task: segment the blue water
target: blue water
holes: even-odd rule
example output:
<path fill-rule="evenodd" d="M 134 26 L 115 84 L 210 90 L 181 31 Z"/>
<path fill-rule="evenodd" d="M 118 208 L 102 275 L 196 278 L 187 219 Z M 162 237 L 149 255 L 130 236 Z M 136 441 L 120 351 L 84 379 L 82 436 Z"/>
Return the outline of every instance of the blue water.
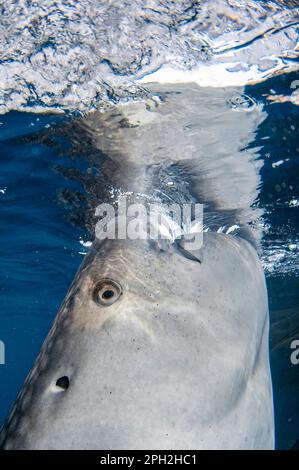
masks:
<path fill-rule="evenodd" d="M 67 153 L 68 142 L 58 135 L 56 141 L 42 137 L 45 133 L 55 129 L 69 117 L 12 112 L 0 117 L 0 199 L 1 213 L 0 236 L 0 338 L 6 345 L 6 364 L 0 366 L 0 423 L 4 419 L 38 352 L 66 292 L 83 257 L 84 248 L 79 240 L 89 238 L 83 218 L 85 189 L 78 177 L 66 177 L 68 167 L 73 175 L 86 171 L 87 165 L 83 155 Z M 269 227 L 263 241 L 262 258 L 268 259 L 266 272 L 271 319 L 271 357 L 275 402 L 277 448 L 291 448 L 299 438 L 299 367 L 290 363 L 290 342 L 292 338 L 299 338 L 299 275 L 296 254 L 299 248 L 288 251 L 285 246 L 294 244 L 299 239 L 299 206 L 289 203 L 299 197 L 299 144 L 298 140 L 299 108 L 289 102 L 272 105 L 265 97 L 271 92 L 287 95 L 291 92 L 290 83 L 297 77 L 293 74 L 283 77 L 279 77 L 247 89 L 246 92 L 258 102 L 263 103 L 268 116 L 258 129 L 252 146 L 258 149 L 258 153 L 264 164 L 261 171 L 262 181 L 258 206 L 265 209 L 265 221 Z M 286 250 L 280 261 L 269 268 L 269 252 L 276 254 L 280 251 Z M 275 166 L 282 159 L 284 164 Z"/>
<path fill-rule="evenodd" d="M 67 221 L 65 207 L 58 203 L 58 188 L 74 185 L 66 181 L 52 169 L 59 159 L 55 151 L 47 146 L 24 141 L 24 137 L 57 123 L 62 118 L 16 113 L 10 113 L 1 117 L 0 136 L 1 147 L 0 168 L 0 203 L 1 210 L 0 253 L 1 264 L 0 269 L 0 339 L 5 343 L 6 363 L 0 366 L 0 421 L 2 422 L 37 354 L 82 257 L 79 253 L 81 247 L 79 240 L 82 231 Z"/>
<path fill-rule="evenodd" d="M 299 365 L 291 365 L 290 356 L 292 351 L 290 346 L 293 339 L 299 339 L 299 243 L 299 205 L 293 203 L 299 199 L 299 141 L 298 137 L 299 121 L 299 107 L 289 102 L 274 104 L 269 104 L 264 100 L 267 118 L 258 129 L 255 140 L 252 145 L 258 148 L 263 164 L 261 171 L 262 181 L 258 206 L 265 209 L 264 221 L 269 227 L 268 233 L 263 236 L 263 259 L 267 252 L 279 253 L 278 262 L 274 262 L 271 270 L 266 272 L 271 323 L 270 336 L 270 348 L 276 424 L 276 444 L 278 448 L 285 449 L 291 448 L 299 438 Z M 291 74 L 271 79 L 264 83 L 248 88 L 248 93 L 254 98 L 260 101 L 270 92 L 279 95 L 289 95 L 292 90 L 291 86 L 294 80 L 298 79 L 298 74 Z M 283 163 L 276 166 L 282 159 Z"/>

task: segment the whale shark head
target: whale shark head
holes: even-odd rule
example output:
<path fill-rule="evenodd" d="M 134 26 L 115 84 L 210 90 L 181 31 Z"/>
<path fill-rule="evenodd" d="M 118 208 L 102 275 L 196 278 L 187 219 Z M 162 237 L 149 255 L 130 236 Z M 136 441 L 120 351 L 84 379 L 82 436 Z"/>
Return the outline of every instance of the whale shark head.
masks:
<path fill-rule="evenodd" d="M 207 233 L 204 237 L 203 247 L 191 256 L 173 245 L 166 251 L 147 241 L 109 240 L 95 243 L 79 270 L 33 368 L 30 373 L 2 433 L 2 447 L 6 449 L 73 449 L 178 448 L 273 447 L 271 397 L 267 341 L 267 299 L 263 274 L 254 248 L 245 240 L 227 235 Z"/>

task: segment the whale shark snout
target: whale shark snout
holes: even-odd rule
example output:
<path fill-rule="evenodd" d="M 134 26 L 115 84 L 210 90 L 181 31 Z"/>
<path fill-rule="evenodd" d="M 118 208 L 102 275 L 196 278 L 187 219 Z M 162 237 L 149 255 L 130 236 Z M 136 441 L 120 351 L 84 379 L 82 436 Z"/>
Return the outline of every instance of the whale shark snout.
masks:
<path fill-rule="evenodd" d="M 264 275 L 254 248 L 245 240 L 230 235 L 206 233 L 200 250 L 190 258 L 174 246 L 165 252 L 147 241 L 115 240 L 96 241 L 79 270 L 50 332 L 17 400 L 1 436 L 3 449 L 186 449 L 273 448 L 273 416 L 271 383 L 268 354 L 268 308 Z"/>

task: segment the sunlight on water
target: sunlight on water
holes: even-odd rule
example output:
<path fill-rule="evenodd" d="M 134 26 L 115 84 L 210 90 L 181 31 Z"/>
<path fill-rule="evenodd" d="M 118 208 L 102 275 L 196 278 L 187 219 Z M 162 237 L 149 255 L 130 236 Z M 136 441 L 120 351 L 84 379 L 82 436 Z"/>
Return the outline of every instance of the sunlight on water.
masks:
<path fill-rule="evenodd" d="M 241 85 L 269 77 L 275 73 L 296 68 L 299 11 L 296 1 L 292 1 L 204 0 L 200 2 L 191 0 L 165 2 L 158 0 L 126 2 L 122 0 L 80 0 L 31 2 L 24 0 L 11 1 L 5 0 L 1 3 L 0 43 L 0 113 L 13 109 L 40 109 L 61 109 L 85 112 L 98 107 L 148 96 L 146 85 L 135 80 L 145 77 L 151 81 L 193 81 L 205 86 Z"/>

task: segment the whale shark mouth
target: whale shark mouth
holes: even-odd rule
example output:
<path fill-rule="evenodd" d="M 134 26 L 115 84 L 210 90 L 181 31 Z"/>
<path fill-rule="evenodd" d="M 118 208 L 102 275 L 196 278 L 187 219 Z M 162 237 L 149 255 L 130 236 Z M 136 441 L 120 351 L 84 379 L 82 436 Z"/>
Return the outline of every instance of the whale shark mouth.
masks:
<path fill-rule="evenodd" d="M 298 69 L 298 30 L 299 12 L 297 2 L 293 1 L 204 0 L 197 2 L 190 0 L 168 2 L 159 0 L 125 2 L 125 9 L 123 0 L 112 0 L 105 2 L 99 0 L 63 1 L 49 0 L 27 4 L 20 0 L 15 1 L 12 8 L 10 0 L 4 0 L 1 5 L 0 46 L 0 113 L 10 110 L 59 111 L 71 111 L 85 113 L 97 107 L 146 98 L 150 94 L 146 85 L 147 81 L 166 82 L 195 82 L 203 86 L 240 86 L 265 79 L 278 73 Z"/>

